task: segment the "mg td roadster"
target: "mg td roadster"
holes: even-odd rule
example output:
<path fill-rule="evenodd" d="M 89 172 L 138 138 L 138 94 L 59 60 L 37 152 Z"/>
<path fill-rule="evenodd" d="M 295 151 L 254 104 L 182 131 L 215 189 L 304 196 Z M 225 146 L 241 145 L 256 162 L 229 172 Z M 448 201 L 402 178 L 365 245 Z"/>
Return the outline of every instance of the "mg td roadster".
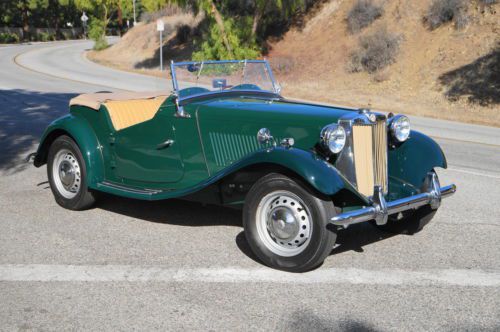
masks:
<path fill-rule="evenodd" d="M 386 231 L 411 234 L 419 231 L 432 219 L 444 198 L 455 193 L 455 185 L 441 187 L 435 169 L 447 167 L 445 156 L 436 142 L 424 134 L 410 129 L 410 120 L 404 115 L 386 115 L 368 110 L 328 106 L 294 101 L 283 98 L 267 61 L 239 61 L 171 62 L 172 92 L 82 94 L 70 100 L 70 113 L 51 123 L 45 131 L 33 159 L 36 168 L 46 164 L 50 186 L 56 201 L 62 207 L 73 210 L 87 209 L 94 204 L 99 192 L 145 200 L 179 198 L 242 209 L 244 231 L 250 247 L 263 263 L 274 268 L 296 272 L 308 271 L 320 265 L 329 254 L 334 246 L 338 232 L 352 224 L 369 222 Z"/>

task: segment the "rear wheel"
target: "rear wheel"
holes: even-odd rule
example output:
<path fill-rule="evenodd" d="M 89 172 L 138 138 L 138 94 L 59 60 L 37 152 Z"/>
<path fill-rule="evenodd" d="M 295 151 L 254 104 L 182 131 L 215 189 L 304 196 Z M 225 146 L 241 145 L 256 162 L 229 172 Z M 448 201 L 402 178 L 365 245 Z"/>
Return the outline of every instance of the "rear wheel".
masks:
<path fill-rule="evenodd" d="M 69 137 L 64 135 L 57 138 L 52 144 L 49 150 L 47 166 L 47 173 L 51 189 L 57 203 L 63 207 L 72 210 L 81 210 L 89 208 L 94 204 L 95 200 L 93 193 L 89 191 L 86 185 L 86 170 L 82 155 L 76 143 Z"/>
<path fill-rule="evenodd" d="M 335 208 L 331 201 L 308 190 L 302 185 L 288 177 L 278 174 L 269 174 L 256 182 L 248 193 L 243 212 L 243 221 L 247 240 L 254 253 L 268 266 L 279 269 L 294 272 L 302 272 L 310 270 L 321 264 L 331 251 L 335 243 L 336 235 L 334 231 L 327 229 L 328 222 L 335 214 Z"/>

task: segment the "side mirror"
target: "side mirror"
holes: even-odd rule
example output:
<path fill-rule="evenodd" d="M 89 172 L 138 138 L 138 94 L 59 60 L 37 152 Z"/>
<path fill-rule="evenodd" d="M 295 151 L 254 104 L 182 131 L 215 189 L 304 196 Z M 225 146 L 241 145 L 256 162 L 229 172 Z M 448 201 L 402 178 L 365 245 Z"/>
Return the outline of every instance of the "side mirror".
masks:
<path fill-rule="evenodd" d="M 214 88 L 218 88 L 222 89 L 226 87 L 227 85 L 227 80 L 222 78 L 217 78 L 212 80 L 212 87 Z"/>

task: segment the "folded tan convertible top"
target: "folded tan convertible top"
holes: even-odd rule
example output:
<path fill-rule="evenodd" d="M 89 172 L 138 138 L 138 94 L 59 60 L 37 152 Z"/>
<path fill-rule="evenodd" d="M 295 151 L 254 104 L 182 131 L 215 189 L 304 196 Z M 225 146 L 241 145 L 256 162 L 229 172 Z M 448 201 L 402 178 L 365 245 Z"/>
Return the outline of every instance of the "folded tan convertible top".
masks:
<path fill-rule="evenodd" d="M 88 94 L 82 94 L 70 100 L 69 105 L 71 106 L 75 105 L 84 106 L 91 108 L 95 110 L 99 110 L 100 106 L 104 103 L 110 101 L 142 100 L 143 99 L 154 99 L 160 97 L 165 97 L 169 95 L 169 93 L 162 91 L 154 91 L 150 92 L 116 92 L 112 93 L 108 92 L 103 92 Z"/>

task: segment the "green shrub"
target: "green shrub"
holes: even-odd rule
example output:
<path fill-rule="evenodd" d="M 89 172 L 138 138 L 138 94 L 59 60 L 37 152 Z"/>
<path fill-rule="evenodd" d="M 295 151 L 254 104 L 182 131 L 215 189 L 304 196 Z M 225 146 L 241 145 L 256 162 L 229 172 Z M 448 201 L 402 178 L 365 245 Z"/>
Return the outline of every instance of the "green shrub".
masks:
<path fill-rule="evenodd" d="M 348 29 L 350 33 L 355 33 L 360 31 L 371 24 L 371 23 L 383 15 L 383 11 L 382 7 L 374 4 L 372 0 L 358 0 L 351 9 L 347 15 L 347 23 Z"/>
<path fill-rule="evenodd" d="M 359 43 L 359 49 L 350 54 L 350 62 L 348 68 L 350 72 L 358 72 L 365 71 L 371 73 L 376 72 L 388 66 L 396 61 L 396 57 L 399 52 L 399 48 L 401 40 L 401 36 L 393 33 L 389 33 L 386 29 L 380 29 L 372 34 L 360 38 Z"/>
<path fill-rule="evenodd" d="M 224 27 L 232 52 L 231 54 L 227 49 L 223 41 L 222 34 L 217 24 L 211 24 L 210 29 L 207 36 L 202 37 L 203 41 L 199 47 L 198 51 L 194 52 L 192 56 L 194 61 L 211 60 L 251 59 L 257 58 L 260 54 L 257 45 L 254 43 L 244 43 L 243 40 L 248 40 L 249 31 L 245 28 L 249 25 L 244 22 L 240 25 L 236 25 L 233 19 L 224 19 Z"/>
<path fill-rule="evenodd" d="M 431 4 L 428 10 L 426 15 L 424 17 L 424 21 L 432 31 L 442 25 L 454 21 L 456 29 L 460 29 L 466 26 L 469 20 L 467 13 L 467 8 L 468 4 L 467 0 L 434 0 Z"/>
<path fill-rule="evenodd" d="M 20 40 L 19 36 L 17 34 L 13 33 L 0 33 L 0 43 L 18 43 Z"/>
<path fill-rule="evenodd" d="M 89 26 L 89 38 L 93 40 L 94 41 L 94 45 L 93 49 L 98 51 L 104 49 L 108 47 L 108 45 L 105 34 L 105 25 L 103 21 L 93 17 L 92 21 Z"/>
<path fill-rule="evenodd" d="M 51 41 L 55 41 L 56 39 L 54 34 L 51 34 L 47 32 L 39 32 L 36 37 L 36 40 L 44 42 Z"/>

